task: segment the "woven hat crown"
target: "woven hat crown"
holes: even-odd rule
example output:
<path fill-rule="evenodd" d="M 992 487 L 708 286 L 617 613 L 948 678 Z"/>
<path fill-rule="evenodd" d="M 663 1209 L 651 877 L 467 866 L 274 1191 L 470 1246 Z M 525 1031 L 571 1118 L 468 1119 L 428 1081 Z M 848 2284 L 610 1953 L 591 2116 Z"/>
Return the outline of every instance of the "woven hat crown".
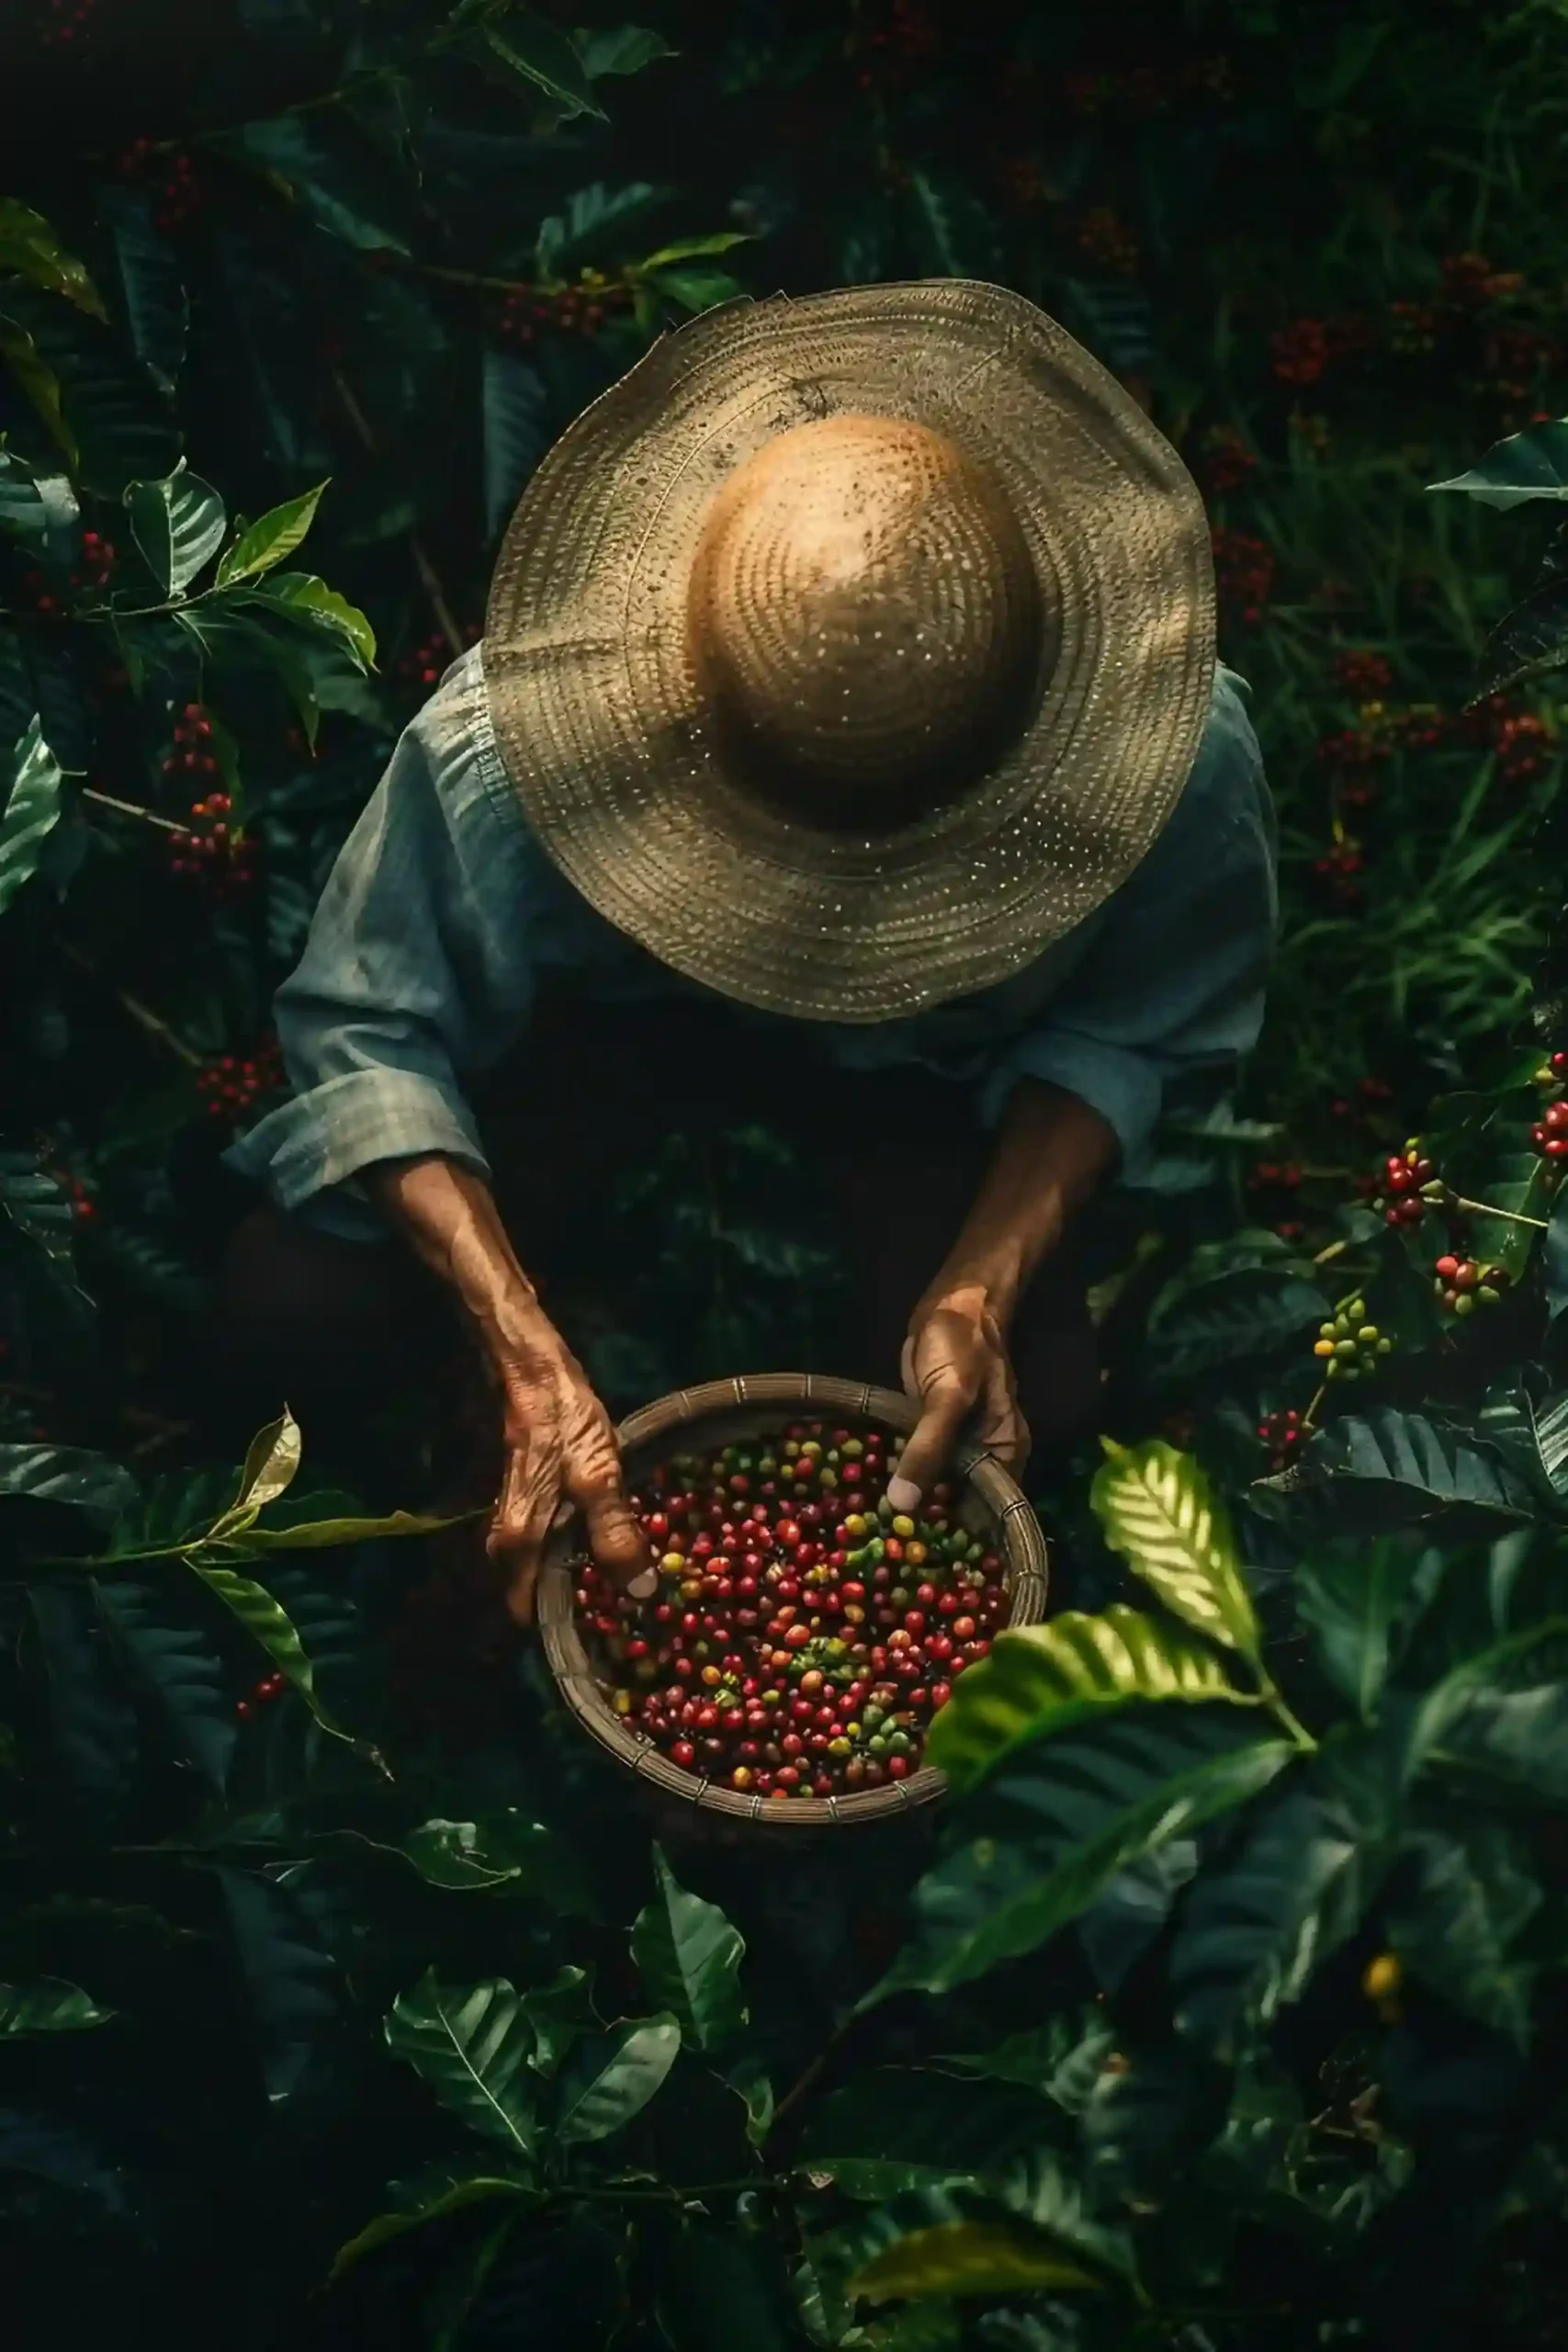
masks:
<path fill-rule="evenodd" d="M 714 501 L 693 564 L 687 610 L 694 667 L 726 741 L 738 777 L 826 824 L 898 824 L 958 793 L 1018 732 L 1051 650 L 1043 596 L 1013 504 L 984 469 L 943 434 L 906 419 L 849 412 L 781 432 L 735 470 Z"/>

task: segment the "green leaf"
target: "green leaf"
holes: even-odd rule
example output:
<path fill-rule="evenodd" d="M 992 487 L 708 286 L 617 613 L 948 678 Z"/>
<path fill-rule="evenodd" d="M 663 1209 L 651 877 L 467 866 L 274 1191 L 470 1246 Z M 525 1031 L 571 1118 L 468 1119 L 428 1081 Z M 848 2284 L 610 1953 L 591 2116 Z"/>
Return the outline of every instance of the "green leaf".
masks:
<path fill-rule="evenodd" d="M 420 2228 L 476 2205 L 502 2199 L 520 2204 L 536 2202 L 536 2194 L 527 2181 L 494 2173 L 472 2173 L 427 2187 L 407 2206 L 378 2215 L 335 2252 L 327 2284 L 336 2284 L 370 2254 Z"/>
<path fill-rule="evenodd" d="M 524 20 L 509 19 L 505 35 L 487 24 L 481 37 L 490 55 L 503 71 L 538 90 L 568 117 L 585 114 L 604 121 L 607 119 L 593 92 L 585 63 L 571 37 L 539 16 L 531 13 Z"/>
<path fill-rule="evenodd" d="M 1548 581 L 1507 612 L 1488 635 L 1481 658 L 1477 696 L 1488 696 L 1547 676 L 1568 664 L 1568 580 L 1560 578 Z"/>
<path fill-rule="evenodd" d="M 1461 1662 L 1422 1699 L 1407 1737 L 1413 1768 L 1434 1762 L 1456 1767 L 1494 1794 L 1547 1807 L 1568 1802 L 1568 1617 L 1546 1618 Z"/>
<path fill-rule="evenodd" d="M 734 2037 L 745 2025 L 747 2015 L 738 1973 L 745 1950 L 744 1940 L 721 1909 L 680 1886 L 660 1848 L 654 1847 L 653 1858 L 658 1894 L 638 1916 L 632 1931 L 631 1951 L 649 2000 L 680 2019 L 683 2038 L 693 2046 L 710 2052 Z"/>
<path fill-rule="evenodd" d="M 98 322 L 24 286 L 17 286 L 6 295 L 6 316 L 28 346 L 24 354 L 6 350 L 27 390 L 73 467 L 95 492 L 118 499 L 129 479 L 155 479 L 171 472 L 180 452 L 179 424 L 169 401 L 119 337 Z M 55 397 L 62 406 L 67 427 L 64 441 L 50 409 Z"/>
<path fill-rule="evenodd" d="M 1147 1366 L 1150 1378 L 1168 1384 L 1185 1382 L 1235 1363 L 1271 1354 L 1296 1342 L 1306 1330 L 1314 1329 L 1324 1316 L 1324 1298 L 1316 1285 L 1291 1272 L 1243 1271 L 1188 1291 L 1163 1314 L 1152 1309 L 1147 1331 Z"/>
<path fill-rule="evenodd" d="M 863 2007 L 906 1988 L 943 1992 L 1040 1946 L 1089 1906 L 1121 1869 L 1258 1793 L 1298 1752 L 1290 1741 L 1257 1737 L 1247 1719 L 1229 1707 L 1179 1709 L 1113 1708 L 1037 1750 L 1024 1750 L 1013 1770 L 987 1786 L 1003 1824 L 1002 1835 L 975 1837 L 925 1874 L 914 1892 L 914 1940 Z"/>
<path fill-rule="evenodd" d="M 223 1793 L 238 1732 L 232 1703 L 226 1690 L 221 1660 L 199 1628 L 176 1620 L 168 1588 L 122 1577 L 95 1586 L 97 1608 L 144 1682 L 166 1713 L 175 1750 L 193 1764 L 219 1796 Z"/>
<path fill-rule="evenodd" d="M 276 1668 L 302 1697 L 318 1726 L 385 1773 L 386 1764 L 375 1746 L 348 1733 L 329 1712 L 317 1692 L 313 1665 L 292 1619 L 276 1597 L 258 1582 L 202 1556 L 195 1548 L 186 1555 L 186 1566 L 232 1613 Z"/>
<path fill-rule="evenodd" d="M 1474 467 L 1455 477 L 1427 486 L 1430 492 L 1461 492 L 1488 505 L 1506 509 L 1529 500 L 1568 498 L 1568 418 L 1531 426 L 1495 442 Z"/>
<path fill-rule="evenodd" d="M 714 269 L 660 266 L 654 280 L 660 294 L 690 313 L 696 314 L 743 297 L 745 289 L 730 274 Z"/>
<path fill-rule="evenodd" d="M 124 315 L 132 347 L 162 393 L 172 399 L 185 361 L 189 325 L 189 305 L 175 248 L 156 227 L 152 197 L 148 190 L 128 185 L 107 187 L 100 185 L 97 198 L 110 222 Z"/>
<path fill-rule="evenodd" d="M 1443 1425 L 1420 1413 L 1402 1413 L 1384 1407 L 1363 1416 L 1343 1415 L 1315 1435 L 1297 1463 L 1275 1479 L 1259 1483 L 1292 1498 L 1310 1494 L 1334 1524 L 1385 1530 L 1450 1519 L 1477 1526 L 1531 1518 L 1536 1510 L 1529 1489 L 1498 1455 L 1464 1430 Z"/>
<path fill-rule="evenodd" d="M 272 509 L 243 530 L 224 555 L 218 567 L 216 584 L 220 587 L 230 586 L 268 571 L 293 552 L 309 532 L 320 500 L 328 483 L 324 481 Z"/>
<path fill-rule="evenodd" d="M 0 274 L 17 273 L 46 290 L 61 295 L 99 321 L 107 318 L 103 302 L 85 266 L 66 250 L 55 231 L 45 219 L 15 198 L 0 198 Z"/>
<path fill-rule="evenodd" d="M 916 2188 L 972 2183 L 1040 2142 L 1053 2122 L 1036 2087 L 980 2078 L 961 2078 L 933 2067 L 889 2065 L 861 2074 L 829 2097 L 811 2119 L 801 2140 L 797 2161 L 814 2175 L 828 2175 L 841 2196 L 875 2202 Z"/>
<path fill-rule="evenodd" d="M 233 1501 L 208 1531 L 212 1539 L 242 1527 L 247 1531 L 256 1512 L 286 1493 L 298 1472 L 301 1459 L 302 1439 L 299 1425 L 286 1407 L 280 1418 L 262 1429 L 252 1441 L 241 1471 Z"/>
<path fill-rule="evenodd" d="M 641 72 L 649 63 L 678 55 L 660 32 L 629 25 L 602 29 L 574 28 L 571 38 L 584 74 L 591 80 L 611 75 L 627 75 Z"/>
<path fill-rule="evenodd" d="M 1117 1603 L 1097 1617 L 1067 1611 L 1044 1623 L 998 1634 L 987 1657 L 968 1668 L 933 1724 L 924 1760 L 942 1771 L 956 1792 L 967 1790 L 1021 1746 L 1059 1734 L 1097 1708 L 1138 1700 L 1226 1701 L 1255 1705 L 1256 1696 L 1234 1690 L 1218 1653 L 1165 1623 Z"/>
<path fill-rule="evenodd" d="M 481 415 L 484 457 L 483 463 L 485 529 L 492 540 L 509 518 L 522 490 L 549 445 L 548 405 L 544 380 L 537 368 L 519 356 L 487 346 L 482 356 Z"/>
<path fill-rule="evenodd" d="M 535 2038 L 522 1998 L 513 1985 L 502 1977 L 462 1985 L 442 1985 L 432 1968 L 412 1991 L 400 1995 L 385 2024 L 386 2038 L 394 2053 L 413 2066 L 446 2108 L 475 2132 L 506 2145 L 517 2158 L 532 2161 L 537 2143 L 537 2120 L 527 2066 Z"/>
<path fill-rule="evenodd" d="M 1374 1714 L 1392 1663 L 1400 1655 L 1404 1641 L 1436 1592 L 1445 1565 L 1442 1554 L 1395 1538 L 1322 1549 L 1302 1560 L 1292 1587 L 1298 1616 L 1314 1635 L 1318 1659 L 1334 1688 L 1367 1720 Z"/>
<path fill-rule="evenodd" d="M 380 1517 L 336 1517 L 273 1529 L 256 1525 L 245 1528 L 240 1539 L 246 1550 L 267 1554 L 344 1547 L 367 1542 L 424 1536 L 464 1522 L 472 1512 L 447 1519 L 398 1510 Z"/>
<path fill-rule="evenodd" d="M 285 113 L 248 123 L 221 142 L 235 160 L 260 173 L 275 189 L 297 204 L 329 235 L 357 250 L 411 254 L 418 216 L 408 185 L 381 147 L 340 106 L 326 119 Z"/>
<path fill-rule="evenodd" d="M 1001 2297 L 1035 2293 L 1102 2291 L 1102 2283 L 1044 2232 L 1017 2219 L 977 2217 L 936 2222 L 906 2232 L 860 2267 L 848 2282 L 852 2298 L 874 2301 L 973 2295 Z"/>
<path fill-rule="evenodd" d="M 59 377 L 41 354 L 34 338 L 18 321 L 0 314 L 0 357 L 73 469 L 80 465 L 80 453 L 76 439 L 63 413 Z"/>
<path fill-rule="evenodd" d="M 374 667 L 377 639 L 367 616 L 318 577 L 299 572 L 281 571 L 273 573 L 261 585 L 239 587 L 233 601 L 273 616 L 324 632 L 363 672 Z"/>
<path fill-rule="evenodd" d="M 1457 2009 L 1527 2050 L 1529 2044 L 1535 1966 L 1513 1950 L 1545 1899 L 1523 1846 L 1503 1825 L 1484 1820 L 1464 1824 L 1457 1832 L 1434 1828 L 1416 1833 L 1405 1844 L 1401 1888 L 1389 1908 L 1389 1942 L 1407 1971 Z"/>
<path fill-rule="evenodd" d="M 107 2022 L 117 2013 L 96 2003 L 84 1990 L 64 1980 L 47 1978 L 18 1984 L 0 1984 L 0 2041 L 41 2034 L 86 2029 Z"/>
<path fill-rule="evenodd" d="M 314 1935 L 290 1889 L 259 1874 L 221 1867 L 217 1872 L 248 1990 L 265 2085 L 269 2100 L 276 2104 L 288 2098 L 301 2085 L 325 2023 L 340 2014 L 342 1987 L 335 1965 Z"/>
<path fill-rule="evenodd" d="M 724 2078 L 729 2088 L 740 2098 L 747 2111 L 747 2137 L 751 2145 L 759 2148 L 768 2137 L 775 2117 L 777 2102 L 773 2081 L 761 2058 L 754 2052 L 745 2052 L 729 2065 Z"/>
<path fill-rule="evenodd" d="M 1168 1610 L 1209 1637 L 1254 1659 L 1258 1652 L 1259 1632 L 1227 1516 L 1197 1462 L 1161 1441 L 1151 1440 L 1129 1449 L 1103 1441 L 1108 1458 L 1095 1476 L 1090 1500 L 1109 1543 Z"/>
<path fill-rule="evenodd" d="M 664 2340 L 683 2352 L 780 2352 L 789 2351 L 779 2307 L 763 2269 L 765 2248 L 694 2220 L 687 2222 L 663 2258 L 654 2301 Z"/>
<path fill-rule="evenodd" d="M 752 232 L 741 231 L 722 231 L 672 242 L 649 255 L 637 267 L 637 276 L 656 275 L 672 265 L 693 259 L 710 257 L 730 250 L 741 243 L 754 241 Z"/>
<path fill-rule="evenodd" d="M 564 2143 L 592 2142 L 610 2136 L 635 2117 L 658 2092 L 673 2064 L 681 2045 L 681 2023 L 671 2015 L 641 2021 L 626 2021 L 604 2035 L 579 2043 L 558 2078 L 555 2134 Z"/>
<path fill-rule="evenodd" d="M 428 1884 L 452 1891 L 507 1891 L 547 1900 L 557 1912 L 582 1914 L 592 1909 L 575 1856 L 547 1827 L 513 1808 L 504 1808 L 470 1822 L 431 1818 L 405 1835 L 400 1849 Z"/>
<path fill-rule="evenodd" d="M 224 535 L 226 515 L 222 500 L 209 485 L 186 471 L 183 459 L 174 474 L 156 481 L 132 481 L 123 493 L 136 543 L 156 582 L 165 594 L 178 598 L 218 549 Z"/>
<path fill-rule="evenodd" d="M 0 1445 L 0 1497 L 24 1497 L 83 1510 L 111 1525 L 134 1510 L 138 1499 L 137 1482 L 130 1472 L 110 1458 L 87 1449 L 45 1445 Z"/>
<path fill-rule="evenodd" d="M 1115 2046 L 1116 2034 L 1099 2007 L 1075 2017 L 1060 2010 L 1045 2023 L 1013 2034 L 985 2052 L 945 2053 L 940 2062 L 945 2066 L 1040 2092 L 1070 2116 L 1082 2113 Z"/>
<path fill-rule="evenodd" d="M 1303 1995 L 1321 1963 L 1357 1932 L 1387 1872 L 1396 1831 L 1397 1780 L 1391 1760 L 1369 1735 L 1347 1729 L 1325 1747 L 1303 1778 L 1297 1777 L 1261 1808 L 1238 1849 L 1201 1869 L 1179 1913 L 1169 1966 L 1179 2029 L 1215 2056 L 1235 2062 L 1251 2035 Z"/>
<path fill-rule="evenodd" d="M 914 236 L 923 274 L 953 277 L 991 279 L 995 276 L 999 251 L 994 217 L 957 174 L 916 169 L 909 175 L 908 188 Z"/>
<path fill-rule="evenodd" d="M 581 2035 L 597 2022 L 591 1997 L 590 1979 L 585 1969 L 568 1963 L 545 1984 L 529 1988 L 524 1996 L 524 2006 L 534 2034 L 534 2047 L 528 2062 L 536 2074 L 550 2077 Z M 567 1907 L 557 1902 L 556 1908 Z"/>
<path fill-rule="evenodd" d="M 39 870 L 46 840 L 62 815 L 64 771 L 43 736 L 41 719 L 36 714 L 13 752 L 11 786 L 0 816 L 0 913 Z"/>

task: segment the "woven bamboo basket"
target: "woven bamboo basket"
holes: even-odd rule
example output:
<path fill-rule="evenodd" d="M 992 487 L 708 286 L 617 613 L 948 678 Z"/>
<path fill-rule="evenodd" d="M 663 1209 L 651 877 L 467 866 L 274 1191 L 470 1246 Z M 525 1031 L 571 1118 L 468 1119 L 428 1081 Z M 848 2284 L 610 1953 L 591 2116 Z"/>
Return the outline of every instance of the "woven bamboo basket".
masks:
<path fill-rule="evenodd" d="M 789 1834 L 886 1820 L 929 1803 L 943 1792 L 942 1775 L 926 1767 L 903 1781 L 826 1798 L 795 1796 L 784 1803 L 724 1786 L 673 1764 L 645 1736 L 617 1717 L 581 1634 L 574 1608 L 572 1560 L 581 1555 L 581 1529 L 569 1524 L 554 1534 L 541 1570 L 537 1619 L 549 1666 L 570 1708 L 596 1740 L 653 1791 L 709 1815 Z M 788 1373 L 740 1376 L 673 1393 L 644 1408 L 621 1425 L 617 1435 L 631 1489 L 672 1451 L 710 1452 L 807 1414 L 908 1432 L 918 1415 L 912 1401 L 901 1393 L 826 1376 Z M 1039 1622 L 1044 1615 L 1048 1577 L 1047 1549 L 1034 1513 L 1013 1479 L 984 1448 L 972 1445 L 957 1451 L 950 1471 L 961 1521 L 1002 1555 L 1012 1626 Z"/>

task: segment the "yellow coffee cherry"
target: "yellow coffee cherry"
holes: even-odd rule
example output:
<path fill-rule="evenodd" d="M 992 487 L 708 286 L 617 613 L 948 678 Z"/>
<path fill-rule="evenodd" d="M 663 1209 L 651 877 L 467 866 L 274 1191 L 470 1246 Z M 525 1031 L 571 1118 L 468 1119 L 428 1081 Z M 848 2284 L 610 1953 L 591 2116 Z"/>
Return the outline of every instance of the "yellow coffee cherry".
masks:
<path fill-rule="evenodd" d="M 1403 1967 L 1397 1956 L 1385 1951 L 1370 1962 L 1363 1974 L 1362 1990 L 1370 2000 L 1381 2004 L 1393 1998 L 1401 1989 L 1404 1980 Z"/>

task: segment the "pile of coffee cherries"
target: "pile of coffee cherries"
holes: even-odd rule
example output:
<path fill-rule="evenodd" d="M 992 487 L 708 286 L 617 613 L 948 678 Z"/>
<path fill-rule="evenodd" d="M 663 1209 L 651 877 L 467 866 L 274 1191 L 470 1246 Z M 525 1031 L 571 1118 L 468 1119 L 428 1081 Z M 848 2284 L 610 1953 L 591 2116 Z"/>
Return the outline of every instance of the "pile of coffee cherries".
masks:
<path fill-rule="evenodd" d="M 576 1607 L 618 1716 L 682 1770 L 738 1792 L 781 1801 L 846 1794 L 905 1780 L 918 1769 L 928 1726 L 962 1671 L 985 1655 L 1010 1611 L 1000 1555 L 960 1523 L 952 1486 L 935 1485 L 916 1518 L 896 1513 L 886 1495 L 897 1442 L 874 1430 L 811 1423 L 658 1466 L 630 1500 L 653 1551 L 658 1588 L 641 1601 L 619 1592 L 585 1559 L 574 1566 Z"/>

